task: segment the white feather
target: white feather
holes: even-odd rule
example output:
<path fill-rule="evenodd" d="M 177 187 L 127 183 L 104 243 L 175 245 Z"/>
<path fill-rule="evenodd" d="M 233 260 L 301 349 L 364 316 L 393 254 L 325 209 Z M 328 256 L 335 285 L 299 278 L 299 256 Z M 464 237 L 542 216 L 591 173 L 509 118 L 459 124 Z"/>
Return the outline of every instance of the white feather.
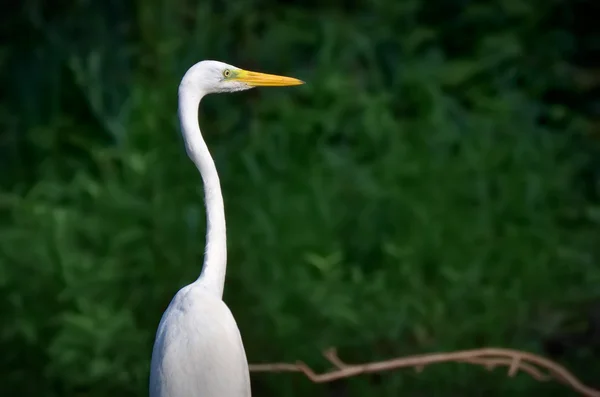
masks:
<path fill-rule="evenodd" d="M 241 337 L 235 319 L 224 302 L 213 294 L 204 290 L 201 286 L 192 284 L 181 289 L 175 296 L 163 316 L 158 329 L 152 357 L 151 372 L 150 397 L 251 397 L 248 366 Z"/>

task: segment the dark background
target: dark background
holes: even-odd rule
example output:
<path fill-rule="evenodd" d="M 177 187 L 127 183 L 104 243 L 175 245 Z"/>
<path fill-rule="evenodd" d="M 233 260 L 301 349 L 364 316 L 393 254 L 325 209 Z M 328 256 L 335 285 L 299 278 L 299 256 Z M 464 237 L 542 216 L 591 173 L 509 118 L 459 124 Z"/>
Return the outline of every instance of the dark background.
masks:
<path fill-rule="evenodd" d="M 200 176 L 184 153 L 176 118 L 177 85 L 185 70 L 200 59 L 215 59 L 253 70 L 293 76 L 307 81 L 306 86 L 210 96 L 201 104 L 201 125 L 221 175 L 228 225 L 229 263 L 225 299 L 236 316 L 251 363 L 304 360 L 319 371 L 328 368 L 319 351 L 337 345 L 344 360 L 361 362 L 419 353 L 494 346 L 526 350 L 559 360 L 590 386 L 598 387 L 600 332 L 599 200 L 598 99 L 597 7 L 595 1 L 437 0 L 306 1 L 282 3 L 271 0 L 197 1 L 31 1 L 6 3 L 1 17 L 0 178 L 0 396 L 145 396 L 153 337 L 161 314 L 177 289 L 197 278 L 202 261 L 205 222 Z M 429 367 L 421 374 L 408 370 L 358 378 L 332 385 L 315 385 L 297 374 L 253 374 L 255 396 L 570 396 L 573 392 L 557 383 L 539 383 L 524 375 L 508 378 L 505 371 L 449 364 Z"/>

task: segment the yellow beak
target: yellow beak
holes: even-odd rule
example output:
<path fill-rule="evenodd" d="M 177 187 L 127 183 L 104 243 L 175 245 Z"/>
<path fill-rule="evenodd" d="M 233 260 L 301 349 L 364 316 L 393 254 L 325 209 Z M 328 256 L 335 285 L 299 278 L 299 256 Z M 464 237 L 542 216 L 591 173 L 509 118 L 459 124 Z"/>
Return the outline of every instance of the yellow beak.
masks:
<path fill-rule="evenodd" d="M 291 86 L 300 85 L 304 84 L 304 82 L 295 78 L 283 76 L 262 73 L 243 70 L 238 70 L 234 77 L 230 80 L 243 82 L 249 85 L 254 86 Z"/>

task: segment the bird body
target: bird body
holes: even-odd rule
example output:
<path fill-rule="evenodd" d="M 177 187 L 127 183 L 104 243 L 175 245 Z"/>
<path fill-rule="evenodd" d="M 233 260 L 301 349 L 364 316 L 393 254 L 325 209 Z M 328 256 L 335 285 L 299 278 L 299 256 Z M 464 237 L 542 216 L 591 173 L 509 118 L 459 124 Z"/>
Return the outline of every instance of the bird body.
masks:
<path fill-rule="evenodd" d="M 234 317 L 222 299 L 227 265 L 226 230 L 223 199 L 217 170 L 200 130 L 198 122 L 198 107 L 203 97 L 210 93 L 242 91 L 258 86 L 282 86 L 304 84 L 298 79 L 247 71 L 218 61 L 203 61 L 194 65 L 186 72 L 179 86 L 179 118 L 187 154 L 197 167 L 204 183 L 204 195 L 207 217 L 206 250 L 202 270 L 197 280 L 179 290 L 165 311 L 159 324 L 152 353 L 149 388 L 149 397 L 251 397 L 251 391 L 248 365 L 242 339 Z"/>
<path fill-rule="evenodd" d="M 248 366 L 241 336 L 234 318 L 227 305 L 213 294 L 205 290 L 201 286 L 192 284 L 181 289 L 175 296 L 165 312 L 158 328 L 154 350 L 150 389 L 150 397 L 200 397 L 204 396 L 243 397 L 251 397 Z"/>

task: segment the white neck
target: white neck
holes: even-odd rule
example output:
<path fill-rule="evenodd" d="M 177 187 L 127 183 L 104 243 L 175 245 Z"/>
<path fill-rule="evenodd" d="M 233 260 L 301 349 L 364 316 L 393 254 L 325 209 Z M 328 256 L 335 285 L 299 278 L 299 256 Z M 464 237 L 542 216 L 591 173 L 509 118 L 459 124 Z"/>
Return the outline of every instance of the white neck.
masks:
<path fill-rule="evenodd" d="M 197 282 L 209 291 L 222 298 L 225 279 L 227 258 L 226 235 L 226 227 L 223 198 L 221 191 L 220 182 L 216 167 L 201 133 L 198 121 L 198 110 L 200 102 L 204 94 L 182 83 L 179 88 L 179 116 L 182 133 L 185 143 L 187 153 L 198 169 L 203 180 L 204 186 L 207 226 L 205 254 L 203 267 Z"/>

